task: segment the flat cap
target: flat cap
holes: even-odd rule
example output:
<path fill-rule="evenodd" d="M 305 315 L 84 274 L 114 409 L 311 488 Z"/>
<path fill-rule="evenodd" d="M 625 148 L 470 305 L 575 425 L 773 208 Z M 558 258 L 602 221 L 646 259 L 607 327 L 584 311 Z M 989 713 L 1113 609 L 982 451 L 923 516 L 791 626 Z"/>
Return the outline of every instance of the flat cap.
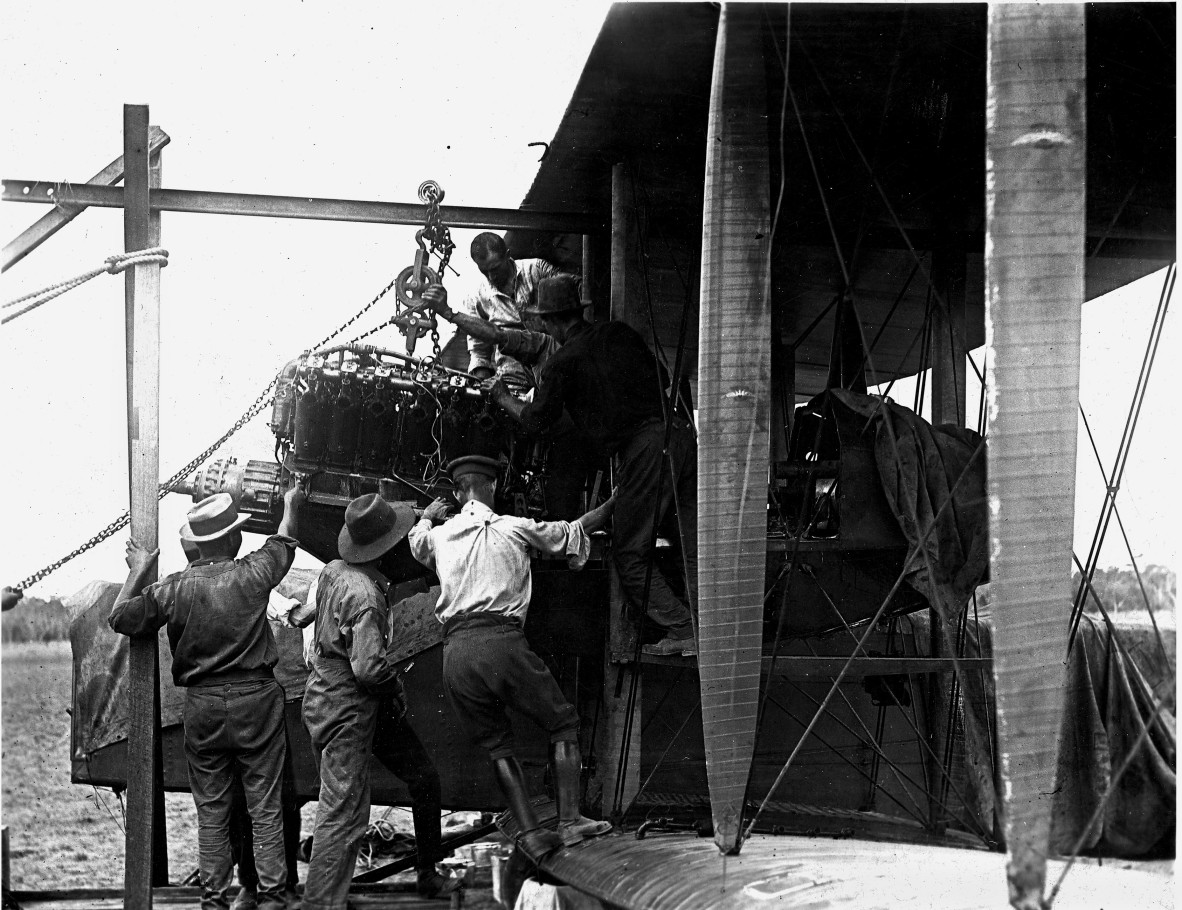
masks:
<path fill-rule="evenodd" d="M 494 479 L 499 476 L 500 464 L 494 459 L 489 457 L 476 455 L 458 457 L 447 464 L 446 469 L 454 478 L 464 474 L 478 474 Z"/>

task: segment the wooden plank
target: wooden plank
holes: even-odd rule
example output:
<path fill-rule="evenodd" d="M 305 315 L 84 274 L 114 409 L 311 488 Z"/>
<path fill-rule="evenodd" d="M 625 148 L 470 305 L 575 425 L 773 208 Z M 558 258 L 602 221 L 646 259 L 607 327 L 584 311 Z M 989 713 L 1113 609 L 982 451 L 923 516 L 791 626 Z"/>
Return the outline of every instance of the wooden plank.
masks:
<path fill-rule="evenodd" d="M 153 211 L 162 211 L 387 224 L 422 225 L 425 211 L 423 204 L 221 192 L 164 188 L 154 192 L 150 203 Z M 591 215 L 577 212 L 552 212 L 453 206 L 441 206 L 440 218 L 452 228 L 499 230 L 526 230 L 578 234 L 605 229 L 602 220 Z M 68 184 L 49 181 L 4 179 L 2 201 L 50 204 L 56 200 L 60 204 L 118 208 L 125 206 L 125 188 L 83 184 Z"/>
<path fill-rule="evenodd" d="M 759 692 L 766 551 L 767 493 L 771 383 L 770 230 L 768 131 L 766 119 L 766 82 L 761 31 L 763 13 L 758 8 L 724 3 L 717 32 L 707 138 L 699 326 L 698 407 L 699 432 L 697 494 L 698 505 L 699 671 L 704 736 L 715 843 L 723 853 L 737 853 L 740 844 L 745 793 L 753 756 Z"/>
<path fill-rule="evenodd" d="M 0 272 L 6 271 L 68 224 L 87 207 L 82 205 L 58 205 L 54 210 L 43 216 L 4 246 L 0 259 Z M 124 178 L 124 161 L 122 154 L 91 178 L 86 183 L 105 186 L 114 185 Z M 157 126 L 149 126 L 149 155 L 156 153 L 169 143 L 170 137 Z"/>
<path fill-rule="evenodd" d="M 125 906 L 134 910 L 151 910 L 153 886 L 167 883 L 167 853 L 163 846 L 163 790 L 158 683 L 158 635 L 131 638 L 129 660 L 128 788 L 125 875 Z M 125 307 L 127 358 L 129 483 L 132 540 L 149 549 L 158 547 L 159 409 L 159 318 L 160 264 L 135 265 L 125 273 Z M 128 252 L 159 245 L 160 216 L 149 211 L 150 184 L 159 185 L 159 152 L 154 166 L 149 154 L 147 105 L 124 105 L 124 150 L 125 176 L 124 243 Z"/>
<path fill-rule="evenodd" d="M 988 60 L 986 144 L 986 309 L 989 375 L 990 442 L 988 455 L 995 678 L 1011 905 L 1031 909 L 1043 906 L 1052 804 L 1062 712 L 1071 581 L 1081 313 L 1084 296 L 1084 259 L 1086 159 L 1085 12 L 1082 4 L 991 4 L 988 9 Z"/>

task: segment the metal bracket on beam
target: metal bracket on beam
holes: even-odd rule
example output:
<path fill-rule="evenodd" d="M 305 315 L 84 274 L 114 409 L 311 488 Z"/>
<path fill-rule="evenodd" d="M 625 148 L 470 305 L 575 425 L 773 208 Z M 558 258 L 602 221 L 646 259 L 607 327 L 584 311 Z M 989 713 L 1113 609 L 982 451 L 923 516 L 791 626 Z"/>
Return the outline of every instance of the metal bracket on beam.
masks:
<path fill-rule="evenodd" d="M 163 211 L 389 224 L 422 225 L 424 208 L 422 203 L 406 203 L 233 193 L 160 188 L 151 190 L 150 207 L 153 213 Z M 439 217 L 452 228 L 503 230 L 515 229 L 577 234 L 595 233 L 605 229 L 604 221 L 583 213 L 540 212 L 506 209 L 442 206 Z M 119 187 L 26 180 L 3 180 L 3 201 L 118 208 L 124 205 L 124 189 Z"/>

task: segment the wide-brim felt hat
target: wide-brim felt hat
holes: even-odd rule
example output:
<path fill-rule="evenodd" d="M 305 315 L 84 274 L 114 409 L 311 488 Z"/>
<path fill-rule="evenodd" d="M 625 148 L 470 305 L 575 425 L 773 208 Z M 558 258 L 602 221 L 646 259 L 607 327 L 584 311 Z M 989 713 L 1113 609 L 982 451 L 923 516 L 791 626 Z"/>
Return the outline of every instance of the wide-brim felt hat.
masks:
<path fill-rule="evenodd" d="M 446 465 L 446 470 L 454 478 L 464 474 L 478 474 L 495 480 L 499 475 L 500 465 L 498 461 L 487 456 L 469 455 L 454 459 Z"/>
<path fill-rule="evenodd" d="M 583 309 L 585 305 L 580 298 L 578 280 L 571 275 L 559 275 L 542 279 L 537 286 L 537 297 L 535 305 L 522 309 L 522 315 L 543 316 L 571 312 Z"/>
<path fill-rule="evenodd" d="M 250 517 L 249 513 L 238 513 L 232 497 L 229 493 L 221 492 L 203 499 L 187 513 L 185 526 L 181 530 L 180 535 L 183 540 L 196 543 L 211 541 L 227 535 L 242 526 Z"/>
<path fill-rule="evenodd" d="M 413 508 L 407 503 L 385 501 L 378 493 L 370 493 L 356 498 L 349 503 L 345 515 L 345 524 L 338 537 L 338 550 L 342 559 L 350 563 L 363 563 L 376 559 L 394 547 L 405 537 L 415 521 Z"/>

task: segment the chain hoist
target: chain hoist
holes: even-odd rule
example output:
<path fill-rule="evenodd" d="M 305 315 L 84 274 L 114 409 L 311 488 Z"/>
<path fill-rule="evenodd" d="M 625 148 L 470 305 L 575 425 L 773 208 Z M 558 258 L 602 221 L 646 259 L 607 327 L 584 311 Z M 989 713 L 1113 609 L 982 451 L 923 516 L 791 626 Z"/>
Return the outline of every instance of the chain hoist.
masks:
<path fill-rule="evenodd" d="M 406 338 L 407 354 L 413 354 L 418 339 L 430 332 L 433 344 L 433 354 L 437 358 L 441 351 L 437 320 L 434 314 L 426 311 L 421 297 L 428 286 L 439 283 L 448 265 L 455 243 L 451 240 L 450 230 L 440 217 L 439 207 L 444 197 L 444 191 L 435 181 L 427 180 L 418 187 L 418 198 L 427 205 L 425 224 L 416 234 L 417 249 L 413 265 L 403 270 L 395 280 L 396 295 L 402 308 L 391 321 Z M 438 271 L 427 265 L 432 253 L 440 258 Z"/>
<path fill-rule="evenodd" d="M 269 396 L 279 380 L 277 375 L 262 391 L 251 405 L 220 438 L 158 486 L 158 499 L 162 499 L 180 481 L 186 478 L 253 418 L 273 401 Z M 70 553 L 27 577 L 14 587 L 23 591 L 48 576 L 66 563 L 88 551 L 120 531 L 130 523 L 130 511 L 126 511 L 100 531 Z M 349 319 L 313 347 L 320 348 L 335 338 L 379 302 L 398 283 L 396 279 L 382 289 L 376 296 Z M 355 343 L 391 323 L 387 321 L 357 336 L 351 343 Z"/>
<path fill-rule="evenodd" d="M 441 219 L 439 206 L 444 196 L 443 188 L 429 179 L 418 187 L 418 197 L 427 207 L 424 227 L 416 233 L 417 250 L 414 265 L 405 269 L 354 315 L 309 350 L 320 348 L 337 337 L 394 289 L 399 302 L 405 307 L 392 318 L 356 336 L 349 344 L 355 343 L 389 325 L 396 325 L 407 338 L 407 351 L 412 354 L 417 339 L 430 332 L 435 358 L 441 351 L 437 322 L 433 314 L 424 314 L 421 296 L 426 287 L 438 282 L 446 269 L 455 246 L 448 227 Z M 254 402 L 222 436 L 158 486 L 158 499 L 162 499 L 179 482 L 187 477 L 245 425 L 273 401 L 270 394 L 280 380 L 278 375 L 263 389 Z M 71 560 L 93 548 L 126 527 L 131 522 L 128 510 L 70 553 L 27 577 L 15 587 L 23 590 L 40 581 Z M 431 253 L 439 258 L 438 273 L 427 265 Z"/>

